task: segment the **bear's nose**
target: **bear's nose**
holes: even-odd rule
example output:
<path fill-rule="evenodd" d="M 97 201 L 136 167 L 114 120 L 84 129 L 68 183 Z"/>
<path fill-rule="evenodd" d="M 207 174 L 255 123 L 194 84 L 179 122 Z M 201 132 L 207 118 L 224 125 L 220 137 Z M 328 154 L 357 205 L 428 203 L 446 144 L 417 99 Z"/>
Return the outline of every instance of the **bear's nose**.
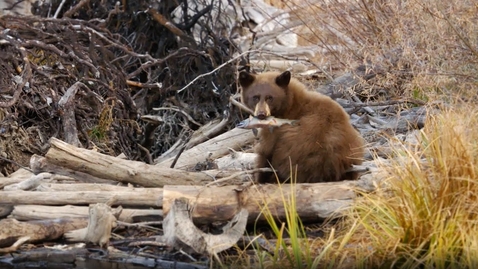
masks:
<path fill-rule="evenodd" d="M 262 120 L 266 119 L 267 115 L 266 117 L 266 114 L 261 112 L 262 113 L 259 113 L 255 116 L 259 119 Z"/>

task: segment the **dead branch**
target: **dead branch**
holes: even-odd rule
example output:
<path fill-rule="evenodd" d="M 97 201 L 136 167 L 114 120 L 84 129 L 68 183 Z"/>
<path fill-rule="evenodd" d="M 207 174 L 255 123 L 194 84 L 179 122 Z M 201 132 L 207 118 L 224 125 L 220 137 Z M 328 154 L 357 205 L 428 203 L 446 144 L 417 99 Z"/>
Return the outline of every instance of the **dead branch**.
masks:
<path fill-rule="evenodd" d="M 61 111 L 60 115 L 62 120 L 65 139 L 65 143 L 66 142 L 74 146 L 79 147 L 80 143 L 78 136 L 78 131 L 76 125 L 76 121 L 74 109 L 75 96 L 80 87 L 86 87 L 86 85 L 80 82 L 76 82 L 76 83 L 72 85 L 60 99 L 57 105 L 60 107 Z"/>

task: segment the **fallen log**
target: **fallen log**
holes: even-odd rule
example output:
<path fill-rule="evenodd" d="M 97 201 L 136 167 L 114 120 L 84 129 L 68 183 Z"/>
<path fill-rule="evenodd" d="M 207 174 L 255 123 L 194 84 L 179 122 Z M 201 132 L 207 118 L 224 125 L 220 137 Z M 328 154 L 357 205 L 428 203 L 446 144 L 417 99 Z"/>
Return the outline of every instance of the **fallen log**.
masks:
<path fill-rule="evenodd" d="M 75 147 L 55 138 L 51 138 L 50 141 L 51 146 L 45 157 L 48 162 L 56 165 L 91 175 L 100 178 L 141 185 L 147 187 L 160 187 L 173 184 L 184 185 L 200 185 L 212 181 L 207 175 L 185 171 L 177 169 L 163 168 L 158 166 L 146 164 L 142 162 L 125 160 L 103 154 L 90 150 Z M 56 172 L 61 173 L 61 171 Z"/>
<path fill-rule="evenodd" d="M 130 186 L 122 186 L 103 184 L 81 183 L 66 184 L 56 183 L 42 183 L 34 190 L 39 191 L 94 191 L 127 192 L 129 191 L 139 193 L 143 192 L 148 193 L 152 191 L 157 192 L 162 192 L 162 188 L 143 188 L 141 187 L 137 188 Z"/>
<path fill-rule="evenodd" d="M 131 190 L 125 191 L 117 191 L 113 192 L 109 191 L 64 191 L 60 192 L 56 191 L 47 191 L 43 192 L 31 191 L 2 191 L 0 195 L 0 204 L 11 204 L 16 205 L 23 204 L 52 205 L 88 205 L 94 203 L 106 203 L 110 202 L 111 205 L 121 205 L 125 207 L 129 206 L 133 207 L 137 206 L 146 207 L 161 207 L 162 197 L 162 190 L 154 188 L 139 192 Z"/>
<path fill-rule="evenodd" d="M 39 220 L 50 219 L 88 217 L 88 206 L 71 206 L 73 205 L 57 206 L 31 205 L 15 205 L 9 217 L 21 221 Z M 163 214 L 161 209 L 131 209 L 123 208 L 123 209 L 118 217 L 118 220 L 123 222 L 130 223 L 162 219 Z"/>
<path fill-rule="evenodd" d="M 236 150 L 240 150 L 246 145 L 251 144 L 254 140 L 254 136 L 251 130 L 235 128 L 234 129 L 215 137 L 188 150 L 186 150 L 181 154 L 174 167 L 177 169 L 185 170 L 194 167 L 198 162 L 203 162 L 207 159 L 215 159 L 227 155 L 230 149 Z M 172 157 L 160 162 L 158 160 L 154 160 L 158 167 L 169 168 L 174 161 L 175 157 Z"/>
<path fill-rule="evenodd" d="M 7 247 L 13 245 L 20 237 L 28 237 L 28 242 L 35 242 L 59 239 L 65 232 L 82 228 L 87 227 L 87 218 L 69 218 L 67 219 L 57 219 L 37 221 L 21 222 L 14 219 L 6 219 L 0 220 L 0 238 L 0 247 Z"/>
<path fill-rule="evenodd" d="M 34 154 L 30 159 L 30 167 L 35 174 L 43 173 L 44 172 L 48 172 L 54 175 L 72 179 L 79 182 L 92 183 L 103 183 L 107 184 L 116 183 L 118 182 L 114 180 L 109 180 L 101 178 L 96 177 L 91 175 L 86 172 L 80 172 L 75 170 L 75 168 L 72 169 L 51 163 L 48 159 L 42 156 L 36 155 Z"/>
<path fill-rule="evenodd" d="M 236 186 L 212 186 L 208 187 L 200 186 L 164 186 L 163 191 L 163 213 L 167 215 L 174 199 L 187 198 L 193 210 L 191 214 L 194 223 L 199 224 L 211 223 L 217 221 L 227 221 L 237 214 L 241 208 L 245 208 L 249 211 L 248 223 L 254 222 L 256 219 L 265 220 L 261 213 L 266 205 L 279 219 L 285 219 L 284 201 L 288 201 L 291 194 L 295 195 L 298 216 L 304 221 L 319 221 L 331 216 L 350 206 L 356 196 L 354 189 L 359 189 L 363 191 L 372 191 L 374 177 L 367 177 L 366 179 L 355 181 L 332 182 L 328 183 L 302 184 L 291 185 L 287 184 L 281 185 L 274 184 L 256 185 L 240 188 Z"/>

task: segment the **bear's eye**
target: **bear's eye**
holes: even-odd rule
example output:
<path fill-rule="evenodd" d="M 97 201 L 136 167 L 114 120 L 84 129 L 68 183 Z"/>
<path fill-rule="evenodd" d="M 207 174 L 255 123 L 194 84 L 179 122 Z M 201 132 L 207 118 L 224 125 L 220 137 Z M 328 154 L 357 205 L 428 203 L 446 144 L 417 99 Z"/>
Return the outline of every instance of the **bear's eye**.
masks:
<path fill-rule="evenodd" d="M 260 97 L 256 95 L 257 96 L 253 96 L 252 99 L 254 102 L 258 102 L 260 98 Z"/>
<path fill-rule="evenodd" d="M 268 102 L 272 101 L 273 99 L 273 97 L 271 96 L 266 96 L 265 100 Z"/>

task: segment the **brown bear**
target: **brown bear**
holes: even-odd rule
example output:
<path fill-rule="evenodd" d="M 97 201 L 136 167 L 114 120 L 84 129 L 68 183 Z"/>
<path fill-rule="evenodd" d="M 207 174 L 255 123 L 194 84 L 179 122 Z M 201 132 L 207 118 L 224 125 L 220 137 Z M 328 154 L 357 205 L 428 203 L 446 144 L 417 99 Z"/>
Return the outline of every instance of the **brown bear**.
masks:
<path fill-rule="evenodd" d="M 255 176 L 258 183 L 277 183 L 277 179 L 281 182 L 286 182 L 292 175 L 297 183 L 310 183 L 335 181 L 348 179 L 353 180 L 358 177 L 358 173 L 346 171 L 354 164 L 361 164 L 364 153 L 364 141 L 360 135 L 350 123 L 349 116 L 340 105 L 329 97 L 316 92 L 308 91 L 305 86 L 296 79 L 291 77 L 291 73 L 287 71 L 282 73 L 272 72 L 253 74 L 244 71 L 239 74 L 239 82 L 242 87 L 242 96 L 244 104 L 254 111 L 254 116 L 263 119 L 269 116 L 284 119 L 297 120 L 298 124 L 280 126 L 272 129 L 266 128 L 261 129 L 259 133 L 259 142 L 254 149 L 257 154 L 256 168 L 271 167 L 276 170 L 276 174 L 268 173 L 260 173 Z"/>

